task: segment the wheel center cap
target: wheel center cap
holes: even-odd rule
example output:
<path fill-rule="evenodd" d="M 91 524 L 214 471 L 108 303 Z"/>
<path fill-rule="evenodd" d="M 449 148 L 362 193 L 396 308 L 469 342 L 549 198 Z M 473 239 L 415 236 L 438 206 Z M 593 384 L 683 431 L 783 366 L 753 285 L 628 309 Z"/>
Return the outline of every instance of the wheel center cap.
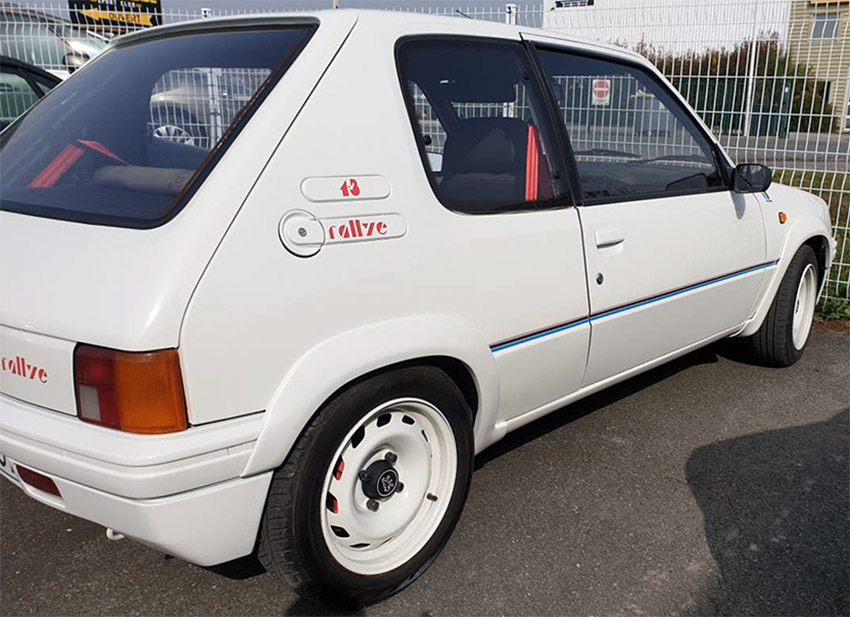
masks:
<path fill-rule="evenodd" d="M 398 490 L 399 482 L 399 475 L 395 468 L 388 462 L 384 460 L 380 460 L 372 463 L 364 471 L 360 473 L 360 477 L 363 493 L 368 497 L 372 499 L 385 499 L 390 497 Z"/>
<path fill-rule="evenodd" d="M 376 488 L 380 497 L 387 497 L 395 493 L 398 482 L 398 474 L 393 468 L 384 472 L 379 476 Z"/>

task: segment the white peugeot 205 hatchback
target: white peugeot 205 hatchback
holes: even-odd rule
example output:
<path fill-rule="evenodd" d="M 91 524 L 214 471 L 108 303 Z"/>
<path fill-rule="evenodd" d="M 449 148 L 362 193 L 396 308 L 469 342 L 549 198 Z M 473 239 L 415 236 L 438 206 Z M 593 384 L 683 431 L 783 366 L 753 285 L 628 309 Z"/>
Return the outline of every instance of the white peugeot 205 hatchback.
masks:
<path fill-rule="evenodd" d="M 216 19 L 157 28 L 121 37 L 2 133 L 0 272 L 0 459 L 4 476 L 38 501 L 195 564 L 212 565 L 252 553 L 301 593 L 331 602 L 369 604 L 417 579 L 444 546 L 462 511 L 476 454 L 514 429 L 603 388 L 724 337 L 745 338 L 758 362 L 787 367 L 801 356 L 834 249 L 825 202 L 798 190 L 771 184 L 771 171 L 757 164 L 735 165 L 684 100 L 646 59 L 624 50 L 535 30 L 460 19 L 342 10 L 312 14 Z M 196 78 L 204 88 L 181 87 Z"/>

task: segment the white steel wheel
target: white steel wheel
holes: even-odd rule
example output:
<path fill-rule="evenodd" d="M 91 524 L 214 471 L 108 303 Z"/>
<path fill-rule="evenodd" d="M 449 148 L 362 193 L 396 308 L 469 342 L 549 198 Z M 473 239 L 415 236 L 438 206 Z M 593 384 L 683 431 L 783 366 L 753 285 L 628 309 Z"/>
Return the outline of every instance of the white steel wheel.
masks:
<path fill-rule="evenodd" d="M 371 604 L 392 595 L 421 576 L 445 546 L 462 512 L 471 481 L 474 461 L 473 411 L 458 384 L 446 372 L 434 366 L 408 366 L 370 377 L 336 393 L 303 429 L 283 464 L 274 472 L 260 528 L 257 555 L 267 570 L 280 576 L 301 595 L 320 603 L 349 608 Z"/>
<path fill-rule="evenodd" d="M 803 349 L 809 336 L 812 324 L 815 309 L 817 293 L 817 275 L 814 264 L 808 263 L 804 269 L 799 282 L 796 295 L 792 321 L 792 338 L 794 346 L 797 350 Z"/>
<path fill-rule="evenodd" d="M 372 575 L 388 572 L 406 563 L 417 554 L 434 534 L 442 519 L 451 500 L 457 469 L 457 451 L 452 428 L 442 412 L 430 402 L 414 398 L 403 398 L 387 402 L 370 411 L 349 431 L 336 451 L 332 463 L 325 473 L 323 491 L 327 499 L 321 513 L 322 533 L 331 555 L 344 568 L 357 574 Z"/>

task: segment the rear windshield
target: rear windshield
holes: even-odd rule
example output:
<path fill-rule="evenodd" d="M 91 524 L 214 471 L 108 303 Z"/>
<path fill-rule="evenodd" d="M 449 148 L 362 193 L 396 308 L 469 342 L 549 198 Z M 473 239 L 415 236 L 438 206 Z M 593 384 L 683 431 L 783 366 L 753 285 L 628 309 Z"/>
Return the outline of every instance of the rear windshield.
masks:
<path fill-rule="evenodd" d="M 0 136 L 0 209 L 34 215 L 106 225 L 147 228 L 161 224 L 176 214 L 274 83 L 292 63 L 316 29 L 312 25 L 245 30 L 229 30 L 171 36 L 120 46 L 108 51 L 44 99 Z"/>

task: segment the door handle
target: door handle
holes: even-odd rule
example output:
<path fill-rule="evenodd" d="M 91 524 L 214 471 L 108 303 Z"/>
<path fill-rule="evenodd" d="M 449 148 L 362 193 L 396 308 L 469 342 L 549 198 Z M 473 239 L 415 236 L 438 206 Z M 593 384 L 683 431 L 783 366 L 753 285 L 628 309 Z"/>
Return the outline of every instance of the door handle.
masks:
<path fill-rule="evenodd" d="M 595 231 L 595 241 L 597 248 L 604 248 L 614 246 L 623 243 L 625 239 L 620 228 L 613 228 L 611 229 Z"/>

